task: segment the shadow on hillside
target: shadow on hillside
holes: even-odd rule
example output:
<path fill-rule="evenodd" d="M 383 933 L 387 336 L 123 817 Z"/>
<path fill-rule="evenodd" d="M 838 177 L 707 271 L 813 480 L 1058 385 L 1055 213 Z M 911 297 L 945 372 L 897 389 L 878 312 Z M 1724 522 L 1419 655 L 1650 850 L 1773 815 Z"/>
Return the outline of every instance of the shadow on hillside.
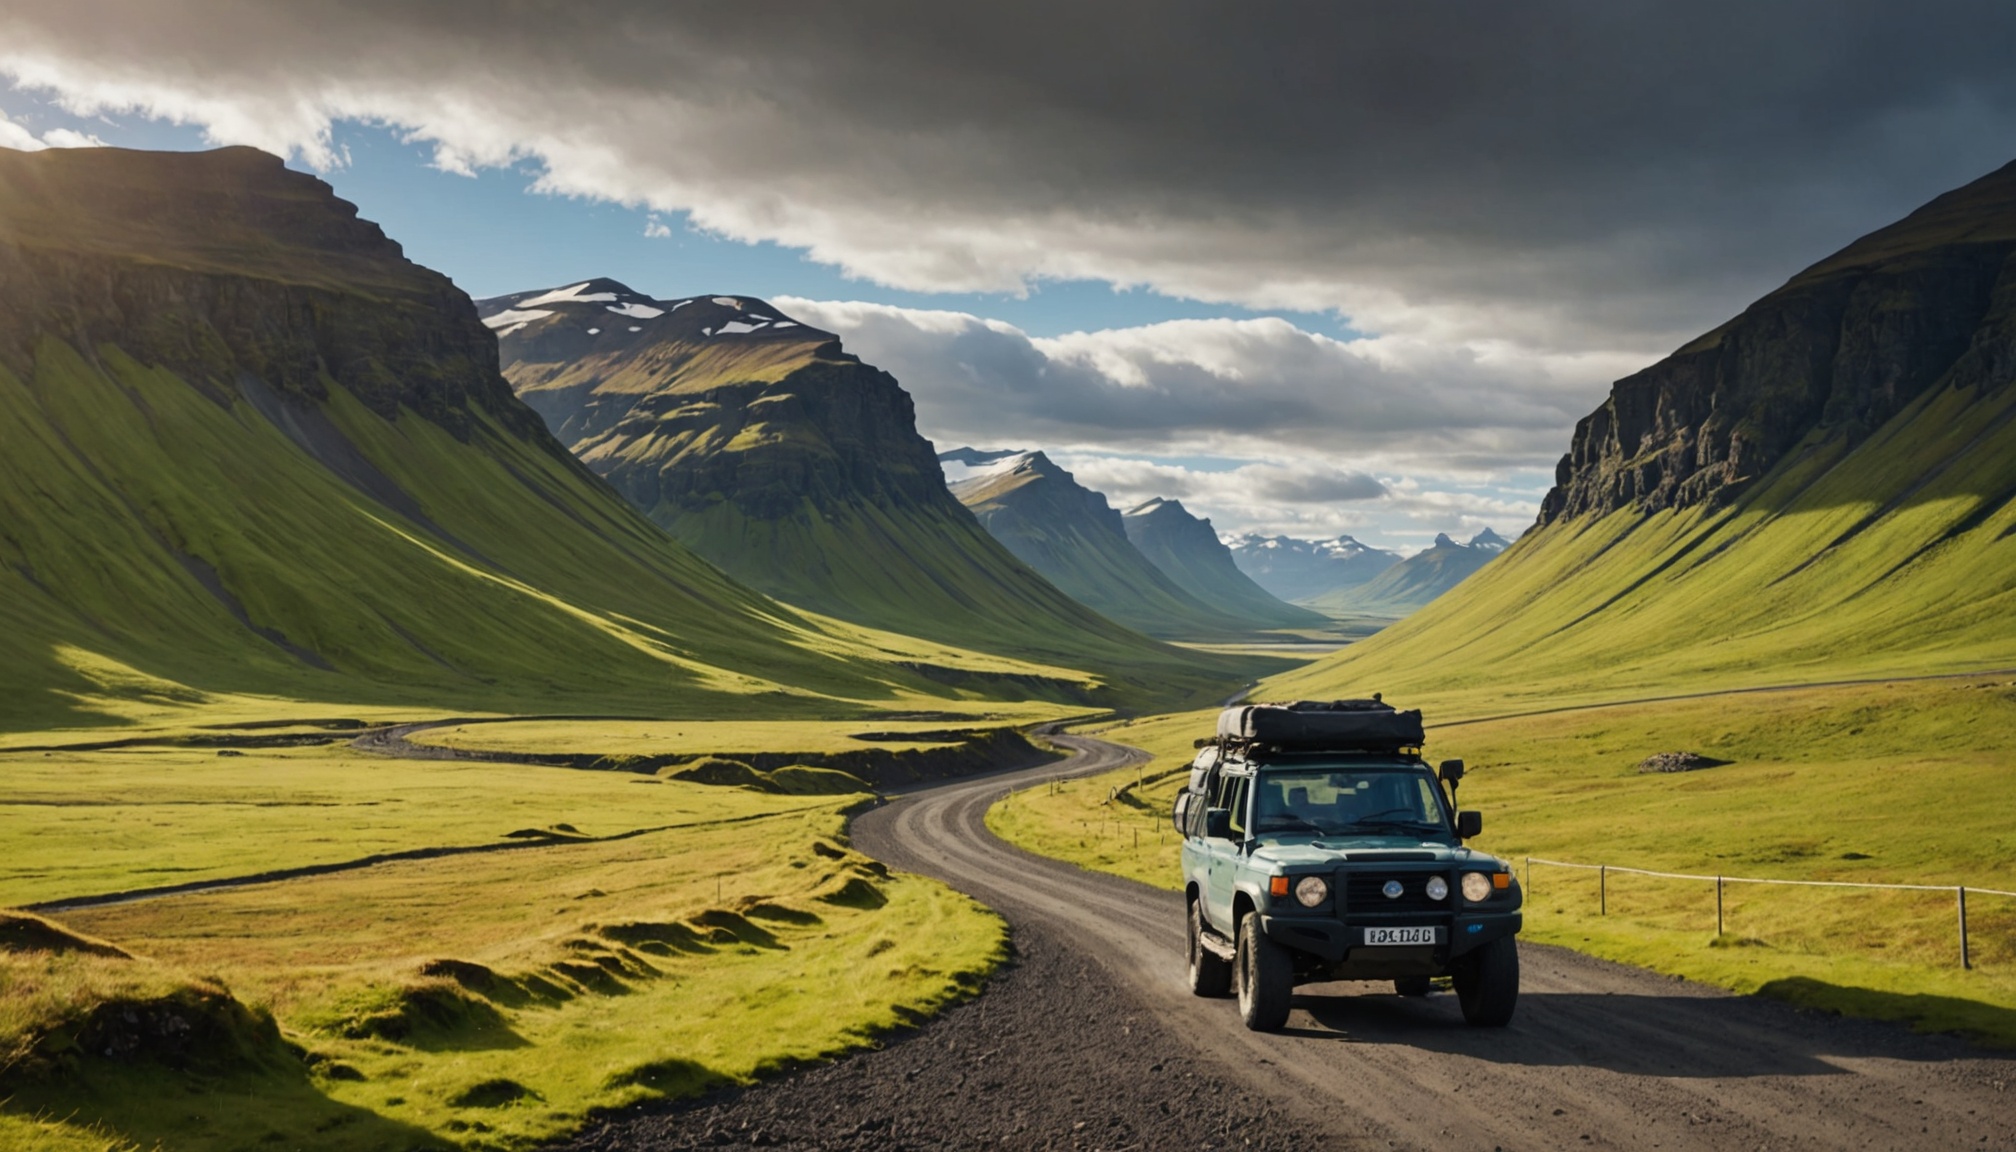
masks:
<path fill-rule="evenodd" d="M 1298 995 L 1295 1001 L 1320 1027 L 1287 1030 L 1289 1034 L 1319 1040 L 1398 1045 L 1497 1063 L 1544 1067 L 1590 1067 L 1627 1075 L 1702 1079 L 1846 1074 L 1839 1059 L 1869 1056 L 1934 1061 L 1963 1057 L 1966 1048 L 1951 1039 L 1915 1036 L 1893 1027 L 1817 1016 L 1753 997 L 1680 995 L 1522 994 L 1514 1021 L 1505 1029 L 1473 1028 L 1463 1022 L 1455 995 L 1443 991 L 1425 998 L 1404 998 L 1387 991 L 1343 991 L 1340 995 Z M 1955 1001 L 1973 1013 L 2012 1014 L 1987 1005 Z M 1845 995 L 1863 990 L 1833 989 Z"/>
<path fill-rule="evenodd" d="M 1930 1032 L 1953 1033 L 2002 1051 L 2016 1049 L 2016 1009 L 1964 998 L 1918 993 L 1906 994 L 1833 984 L 1804 977 L 1789 977 L 1769 982 L 1760 988 L 1759 995 L 1781 1000 L 1799 1007 L 1904 1024 Z"/>
<path fill-rule="evenodd" d="M 234 1147 L 309 1147 L 346 1152 L 380 1149 L 447 1150 L 455 1146 L 424 1129 L 330 1099 L 305 1078 L 280 1074 L 201 1077 L 148 1064 L 111 1068 L 100 1066 L 79 1077 L 15 1088 L 0 1110 L 10 1115 L 47 1124 L 52 1130 L 102 1144 L 174 1151 Z"/>

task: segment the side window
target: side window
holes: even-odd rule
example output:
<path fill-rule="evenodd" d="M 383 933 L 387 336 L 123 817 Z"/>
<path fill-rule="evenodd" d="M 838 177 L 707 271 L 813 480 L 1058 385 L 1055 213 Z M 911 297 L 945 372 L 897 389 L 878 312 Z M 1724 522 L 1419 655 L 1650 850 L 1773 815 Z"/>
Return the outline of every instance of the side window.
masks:
<path fill-rule="evenodd" d="M 1239 777 L 1234 780 L 1234 786 L 1229 797 L 1227 806 L 1231 811 L 1230 825 L 1237 839 L 1245 835 L 1249 821 L 1249 812 L 1252 777 Z"/>
<path fill-rule="evenodd" d="M 1420 803 L 1423 811 L 1438 822 L 1444 818 L 1442 814 L 1443 810 L 1439 789 L 1435 782 L 1426 776 L 1417 778 L 1417 783 L 1420 793 Z"/>

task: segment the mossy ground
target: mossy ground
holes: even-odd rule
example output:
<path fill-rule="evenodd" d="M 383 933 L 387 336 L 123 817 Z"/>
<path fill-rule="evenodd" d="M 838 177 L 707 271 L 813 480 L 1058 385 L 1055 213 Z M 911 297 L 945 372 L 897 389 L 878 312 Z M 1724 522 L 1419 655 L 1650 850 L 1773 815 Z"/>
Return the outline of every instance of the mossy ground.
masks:
<path fill-rule="evenodd" d="M 496 849 L 49 914 L 62 931 L 122 948 L 131 958 L 0 944 L 0 1146 L 45 1148 L 523 1147 L 572 1131 L 599 1109 L 734 1082 L 861 1044 L 975 988 L 1001 956 L 1006 934 L 995 916 L 936 883 L 889 873 L 845 847 L 842 813 L 858 796 L 772 794 L 627 773 L 465 762 L 383 760 L 338 747 L 217 751 L 174 747 L 6 754 L 0 905 L 25 903 L 431 847 Z"/>
<path fill-rule="evenodd" d="M 1526 856 L 1713 875 L 1974 886 L 2016 891 L 2016 800 L 2007 789 L 2010 762 L 2016 759 L 2016 686 L 2007 677 L 1894 683 L 1671 701 L 1437 727 L 1430 712 L 1430 755 L 1468 760 L 1462 800 L 1487 814 L 1481 846 L 1524 867 Z M 1955 894 L 1727 885 L 1724 936 L 1716 937 L 1713 884 L 1611 875 L 1607 915 L 1600 915 L 1596 874 L 1535 866 L 1525 937 L 1819 1008 L 1896 1019 L 2016 1047 L 2016 900 L 1977 894 L 1969 903 L 1974 970 L 1959 969 Z M 1166 888 L 1179 886 L 1178 845 L 1166 818 L 1197 735 L 1210 733 L 1214 713 L 1201 711 L 1114 727 L 1106 738 L 1147 748 L 1158 758 L 1144 768 L 1019 791 L 989 813 L 990 828 L 1025 848 Z M 1655 753 L 1682 749 L 1732 763 L 1675 775 L 1639 773 L 1637 763 Z"/>

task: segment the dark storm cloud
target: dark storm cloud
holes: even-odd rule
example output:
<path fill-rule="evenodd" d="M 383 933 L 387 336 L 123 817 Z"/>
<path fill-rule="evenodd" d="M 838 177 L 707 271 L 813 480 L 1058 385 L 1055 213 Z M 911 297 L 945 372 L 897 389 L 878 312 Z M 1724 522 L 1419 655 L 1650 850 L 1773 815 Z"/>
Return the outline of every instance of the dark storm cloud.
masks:
<path fill-rule="evenodd" d="M 323 3 L 314 5 L 81 0 L 12 6 L 0 16 L 0 62 L 24 81 L 55 87 L 83 106 L 140 107 L 206 123 L 220 137 L 316 151 L 328 117 L 383 117 L 437 142 L 450 166 L 540 158 L 553 188 L 690 211 L 704 225 L 736 237 L 776 239 L 880 282 L 923 289 L 1001 289 L 1046 277 L 1093 277 L 1262 307 L 1340 308 L 1363 329 L 1459 341 L 1496 340 L 1553 353 L 1662 350 L 1713 322 L 1803 264 L 1940 191 L 2016 156 L 2016 5 L 1821 0 L 1775 3 L 936 3 L 760 4 Z"/>

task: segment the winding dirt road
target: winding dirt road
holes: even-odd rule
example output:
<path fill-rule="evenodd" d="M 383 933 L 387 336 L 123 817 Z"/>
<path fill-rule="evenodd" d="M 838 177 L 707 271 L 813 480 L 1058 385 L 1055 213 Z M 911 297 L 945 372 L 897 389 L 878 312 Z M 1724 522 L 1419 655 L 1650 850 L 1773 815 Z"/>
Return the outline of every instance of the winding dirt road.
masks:
<path fill-rule="evenodd" d="M 1143 759 L 1136 751 L 1089 738 L 1057 737 L 1075 755 L 1059 766 L 919 788 L 855 820 L 856 846 L 894 866 L 940 879 L 1001 911 L 1020 934 L 1034 931 L 1089 957 L 1153 1019 L 1221 1075 L 1286 1108 L 1346 1147 L 1453 1148 L 1867 1149 L 2016 1148 L 2016 1060 L 1987 1056 L 1951 1039 L 1917 1036 L 1893 1026 L 1807 1013 L 1539 945 L 1522 948 L 1523 987 L 1518 1016 L 1508 1030 L 1472 1030 L 1462 1023 L 1452 996 L 1400 999 L 1384 984 L 1342 984 L 1302 988 L 1287 1030 L 1270 1036 L 1245 1032 L 1229 1002 L 1198 1000 L 1184 990 L 1180 896 L 1020 852 L 986 831 L 984 813 L 1002 794 L 1051 775 L 1100 772 Z"/>

